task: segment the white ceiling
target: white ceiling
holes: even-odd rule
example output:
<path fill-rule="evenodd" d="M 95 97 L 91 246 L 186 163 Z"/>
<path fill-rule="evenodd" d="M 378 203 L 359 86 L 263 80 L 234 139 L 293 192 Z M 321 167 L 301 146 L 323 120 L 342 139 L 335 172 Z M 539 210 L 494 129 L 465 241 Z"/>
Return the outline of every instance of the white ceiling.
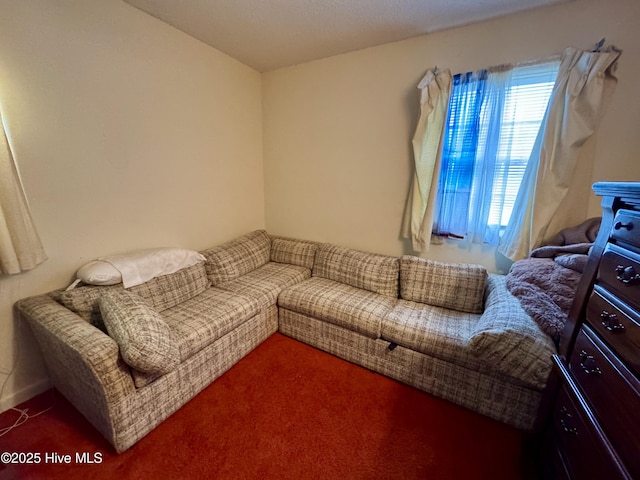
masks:
<path fill-rule="evenodd" d="M 123 0 L 134 6 L 233 57 L 259 71 L 265 71 L 400 40 L 528 9 L 571 0 Z"/>

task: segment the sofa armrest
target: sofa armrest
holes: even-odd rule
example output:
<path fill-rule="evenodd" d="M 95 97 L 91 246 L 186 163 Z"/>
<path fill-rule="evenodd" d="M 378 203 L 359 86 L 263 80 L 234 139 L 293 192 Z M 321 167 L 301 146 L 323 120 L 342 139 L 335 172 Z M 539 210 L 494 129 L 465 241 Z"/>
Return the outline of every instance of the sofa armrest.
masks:
<path fill-rule="evenodd" d="M 55 387 L 108 438 L 112 438 L 113 432 L 111 417 L 115 405 L 126 397 L 134 393 L 135 389 L 129 367 L 122 360 L 117 343 L 109 336 L 51 298 L 47 294 L 19 300 L 16 304 L 16 309 L 28 322 L 40 347 L 52 381 Z"/>
<path fill-rule="evenodd" d="M 507 290 L 504 276 L 492 274 L 488 279 L 485 309 L 474 328 L 469 341 L 469 347 L 474 354 L 502 374 L 524 382 L 541 390 L 546 384 L 552 367 L 551 356 L 557 352 L 550 336 L 544 333 L 522 308 L 519 301 Z"/>

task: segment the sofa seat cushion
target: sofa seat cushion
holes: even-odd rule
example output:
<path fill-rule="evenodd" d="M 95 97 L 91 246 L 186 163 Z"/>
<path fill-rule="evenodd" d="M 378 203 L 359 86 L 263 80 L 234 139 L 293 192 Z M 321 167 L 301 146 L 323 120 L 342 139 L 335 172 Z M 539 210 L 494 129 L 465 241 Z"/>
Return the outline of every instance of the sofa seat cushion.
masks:
<path fill-rule="evenodd" d="M 265 230 L 257 230 L 220 245 L 208 249 L 201 252 L 206 259 L 205 265 L 207 274 L 211 283 L 214 287 L 232 280 L 252 271 L 269 262 L 271 253 L 271 238 Z"/>
<path fill-rule="evenodd" d="M 365 290 L 324 278 L 315 277 L 283 290 L 278 299 L 278 306 L 284 308 L 329 322 L 354 331 L 375 339 L 380 337 L 381 320 L 395 305 L 397 300 Z"/>
<path fill-rule="evenodd" d="M 506 276 L 491 274 L 488 279 L 487 296 L 484 313 L 471 332 L 469 347 L 475 355 L 486 363 L 493 365 L 499 372 L 512 378 L 523 380 L 540 389 L 545 386 L 552 368 L 551 356 L 557 352 L 551 337 L 543 332 L 533 319 L 523 310 L 518 299 L 511 294 L 506 287 Z"/>
<path fill-rule="evenodd" d="M 359 251 L 329 244 L 321 244 L 316 253 L 312 275 L 348 285 L 392 298 L 398 299 L 399 258 L 395 257 Z"/>
<path fill-rule="evenodd" d="M 468 346 L 469 339 L 476 324 L 481 316 L 477 314 L 459 312 L 452 310 L 403 300 L 399 300 L 397 304 L 382 321 L 382 330 L 381 335 L 383 339 L 418 352 L 460 365 L 478 371 L 478 360 L 473 355 Z"/>
<path fill-rule="evenodd" d="M 189 300 L 164 311 L 163 315 L 172 332 L 178 348 L 181 362 L 186 360 L 199 351 L 217 340 L 258 313 L 260 309 L 259 301 L 254 298 L 215 288 L 210 288 L 201 294 Z"/>
<path fill-rule="evenodd" d="M 484 296 L 488 273 L 485 267 L 479 265 L 460 263 L 444 263 L 413 256 L 406 255 L 400 258 L 400 290 L 402 299 L 469 313 L 482 313 L 484 306 Z"/>
<path fill-rule="evenodd" d="M 271 262 L 263 266 L 231 281 L 219 285 L 218 288 L 230 291 L 255 298 L 259 301 L 261 309 L 276 304 L 279 293 L 286 288 L 311 277 L 311 269 L 299 266 Z"/>

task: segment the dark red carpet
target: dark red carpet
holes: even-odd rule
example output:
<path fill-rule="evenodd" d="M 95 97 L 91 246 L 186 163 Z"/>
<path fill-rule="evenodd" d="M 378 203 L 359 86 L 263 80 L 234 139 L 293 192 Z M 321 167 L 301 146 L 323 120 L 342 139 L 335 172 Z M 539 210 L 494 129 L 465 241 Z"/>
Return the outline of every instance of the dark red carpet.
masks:
<path fill-rule="evenodd" d="M 116 456 L 112 448 L 70 404 L 56 392 L 47 392 L 20 406 L 33 414 L 53 404 L 52 409 L 0 437 L 0 452 L 39 453 L 41 464 L 20 465 L 0 463 L 0 479 L 161 479 L 165 478 L 258 479 L 286 478 L 295 479 L 523 479 L 520 467 L 524 437 L 523 433 L 283 336 L 275 334 L 166 421 L 126 452 Z M 45 454 L 71 455 L 71 464 L 44 464 Z M 10 410 L 0 415 L 0 428 L 13 424 L 19 413 Z M 76 464 L 76 454 L 103 458 L 100 464 Z"/>

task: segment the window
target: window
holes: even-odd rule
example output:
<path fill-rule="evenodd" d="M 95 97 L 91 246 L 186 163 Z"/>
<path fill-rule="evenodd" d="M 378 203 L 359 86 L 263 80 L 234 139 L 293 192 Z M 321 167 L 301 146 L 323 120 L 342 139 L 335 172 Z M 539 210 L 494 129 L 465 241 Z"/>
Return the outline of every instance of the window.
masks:
<path fill-rule="evenodd" d="M 508 223 L 527 163 L 542 123 L 557 74 L 559 62 L 549 62 L 541 64 L 519 67 L 506 71 L 490 72 L 483 70 L 454 76 L 443 140 L 442 160 L 437 205 L 433 232 L 437 235 L 460 237 L 472 236 L 473 241 L 497 244 L 501 232 Z"/>

